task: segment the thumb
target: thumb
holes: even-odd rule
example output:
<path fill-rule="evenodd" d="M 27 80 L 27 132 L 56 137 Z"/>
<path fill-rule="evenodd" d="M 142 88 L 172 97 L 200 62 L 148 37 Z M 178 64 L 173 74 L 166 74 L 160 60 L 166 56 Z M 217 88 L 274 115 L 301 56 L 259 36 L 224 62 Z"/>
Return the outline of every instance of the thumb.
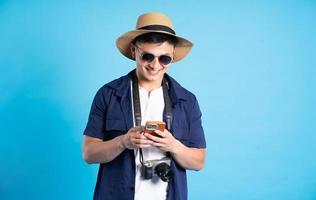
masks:
<path fill-rule="evenodd" d="M 140 132 L 144 131 L 144 126 L 137 126 L 137 128 L 136 126 L 134 130 L 136 131 L 140 131 Z"/>

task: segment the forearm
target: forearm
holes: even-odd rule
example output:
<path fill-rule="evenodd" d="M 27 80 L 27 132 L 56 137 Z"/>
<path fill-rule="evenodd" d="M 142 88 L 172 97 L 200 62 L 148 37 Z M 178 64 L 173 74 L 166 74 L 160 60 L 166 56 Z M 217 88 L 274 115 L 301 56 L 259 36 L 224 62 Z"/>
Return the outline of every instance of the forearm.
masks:
<path fill-rule="evenodd" d="M 205 149 L 191 148 L 187 147 L 184 145 L 179 141 L 178 142 L 177 147 L 175 147 L 171 154 L 178 164 L 182 167 L 186 169 L 196 170 L 200 170 L 204 167 L 205 155 Z"/>
<path fill-rule="evenodd" d="M 119 136 L 109 141 L 92 141 L 84 145 L 83 152 L 83 156 L 84 160 L 88 163 L 106 163 L 111 161 L 124 151 L 125 148 L 123 144 L 123 136 Z"/>

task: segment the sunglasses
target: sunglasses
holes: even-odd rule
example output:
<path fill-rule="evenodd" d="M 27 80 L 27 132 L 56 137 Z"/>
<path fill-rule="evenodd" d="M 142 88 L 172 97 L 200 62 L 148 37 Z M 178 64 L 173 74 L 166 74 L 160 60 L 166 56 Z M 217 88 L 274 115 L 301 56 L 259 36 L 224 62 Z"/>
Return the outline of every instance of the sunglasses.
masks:
<path fill-rule="evenodd" d="M 167 65 L 171 63 L 172 61 L 172 57 L 167 55 L 165 55 L 155 56 L 154 54 L 147 52 L 143 52 L 139 47 L 135 45 L 136 49 L 138 49 L 140 52 L 140 56 L 143 62 L 144 61 L 150 63 L 157 57 L 158 57 L 159 63 L 162 65 Z"/>

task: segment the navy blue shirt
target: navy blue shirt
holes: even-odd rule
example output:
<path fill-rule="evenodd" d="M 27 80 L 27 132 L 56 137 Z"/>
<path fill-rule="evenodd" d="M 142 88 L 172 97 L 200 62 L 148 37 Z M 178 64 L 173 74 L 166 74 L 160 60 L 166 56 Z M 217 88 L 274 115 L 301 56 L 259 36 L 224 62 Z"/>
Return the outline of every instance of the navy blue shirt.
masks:
<path fill-rule="evenodd" d="M 132 110 L 130 84 L 134 70 L 128 74 L 109 83 L 100 88 L 94 98 L 91 109 L 87 125 L 84 134 L 88 136 L 102 139 L 104 141 L 110 140 L 120 135 L 127 133 L 129 129 L 133 127 L 133 115 Z M 195 96 L 191 93 L 182 87 L 170 76 L 166 75 L 169 85 L 169 92 L 172 104 L 173 114 L 173 119 L 171 128 L 171 132 L 176 139 L 180 141 L 185 145 L 189 147 L 200 148 L 206 148 L 204 133 L 201 122 L 201 113 Z M 94 193 L 94 200 L 133 200 L 135 189 L 135 158 L 133 150 L 126 149 L 118 156 L 110 162 L 100 164 L 97 181 Z M 172 159 L 171 165 L 174 175 L 168 186 L 167 200 L 187 200 L 187 189 L 186 170 L 180 166 Z M 165 122 L 166 116 L 163 116 Z"/>

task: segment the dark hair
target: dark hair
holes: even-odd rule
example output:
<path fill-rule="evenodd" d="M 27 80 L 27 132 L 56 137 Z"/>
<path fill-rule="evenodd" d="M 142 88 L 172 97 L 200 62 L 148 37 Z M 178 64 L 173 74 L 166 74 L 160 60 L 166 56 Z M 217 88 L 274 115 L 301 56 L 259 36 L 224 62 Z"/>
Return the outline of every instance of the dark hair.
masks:
<path fill-rule="evenodd" d="M 171 35 L 166 34 L 157 32 L 149 32 L 151 33 L 147 33 L 140 35 L 133 40 L 132 43 L 133 44 L 135 45 L 137 43 L 162 43 L 167 41 L 169 43 L 175 46 L 177 45 L 178 41 L 179 40 L 175 37 Z"/>

